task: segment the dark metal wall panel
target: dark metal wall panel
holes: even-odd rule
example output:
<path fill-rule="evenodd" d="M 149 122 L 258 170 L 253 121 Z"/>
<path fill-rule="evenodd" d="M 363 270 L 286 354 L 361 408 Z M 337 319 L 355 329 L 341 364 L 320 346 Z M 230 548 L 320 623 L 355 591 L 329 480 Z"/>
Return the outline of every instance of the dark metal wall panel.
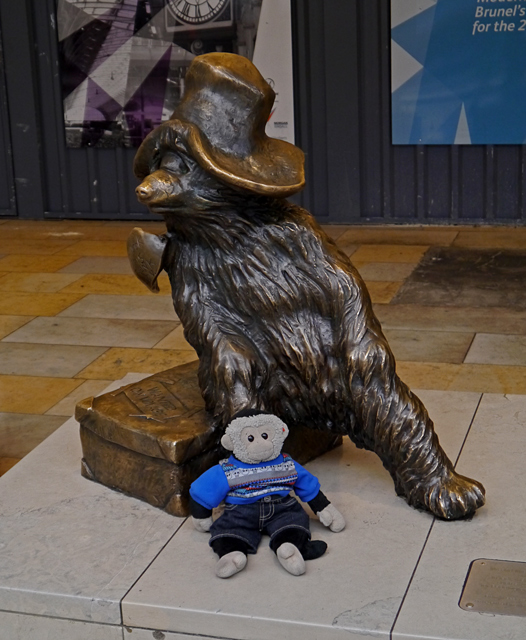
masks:
<path fill-rule="evenodd" d="M 475 219 L 479 218 L 485 214 L 485 217 L 492 215 L 491 203 L 486 200 L 484 191 L 484 185 L 481 179 L 485 172 L 485 156 L 483 148 L 477 146 L 473 147 L 461 147 L 459 150 L 459 169 L 461 177 L 460 183 L 459 204 L 460 216 L 464 219 Z"/>
<path fill-rule="evenodd" d="M 524 146 L 399 146 L 391 145 L 390 44 L 390 0 L 292 0 L 297 142 L 306 152 L 307 187 L 298 199 L 322 221 L 340 223 L 526 224 L 526 156 Z M 65 142 L 54 0 L 0 0 L 0 16 L 5 56 L 5 93 L 0 82 L 0 144 L 7 151 L 11 143 L 12 163 L 6 151 L 0 160 L 0 212 L 14 214 L 14 195 L 19 216 L 26 217 L 129 219 L 152 219 L 145 208 L 136 201 L 134 190 L 137 183 L 132 173 L 134 149 L 67 149 Z"/>
<path fill-rule="evenodd" d="M 361 120 L 360 139 L 361 191 L 361 206 L 359 214 L 374 218 L 381 217 L 384 211 L 383 190 L 383 163 L 368 152 L 369 148 L 385 149 L 385 128 L 382 120 L 381 85 L 382 76 L 381 71 L 382 56 L 381 47 L 380 16 L 375 2 L 362 2 L 356 1 L 359 50 L 357 58 L 359 83 L 357 95 L 361 96 L 359 103 Z M 363 32 L 367 32 L 367 38 L 363 38 Z M 349 60 L 349 64 L 353 64 L 353 60 Z"/>
<path fill-rule="evenodd" d="M 390 217 L 397 219 L 404 218 L 413 218 L 417 216 L 417 190 L 413 187 L 418 184 L 417 177 L 418 170 L 417 163 L 417 155 L 415 147 L 403 147 L 395 165 L 391 165 L 392 178 L 391 199 L 387 206 L 390 211 Z"/>
<path fill-rule="evenodd" d="M 104 213 L 110 213 L 120 210 L 119 191 L 117 187 L 118 181 L 118 176 L 117 165 L 114 150 L 108 149 L 97 150 L 96 158 L 98 163 L 96 180 L 97 196 L 100 200 L 99 204 L 100 210 Z"/>
<path fill-rule="evenodd" d="M 326 120 L 325 67 L 323 46 L 324 36 L 312 42 L 309 36 L 312 21 L 317 22 L 317 27 L 323 34 L 324 14 L 323 6 L 315 3 L 307 13 L 300 7 L 298 11 L 293 11 L 293 22 L 296 28 L 297 52 L 294 62 L 294 73 L 295 91 L 301 89 L 304 100 L 296 101 L 296 129 L 300 130 L 299 123 L 311 123 L 314 119 L 314 114 L 321 114 L 323 119 Z M 301 130 L 302 148 L 305 154 L 307 169 L 307 185 L 301 196 L 303 204 L 310 209 L 320 211 L 320 216 L 327 216 L 326 201 L 329 190 L 327 168 L 327 157 L 328 147 L 326 139 L 326 127 L 304 126 Z M 309 179 L 309 175 L 316 176 L 316 180 Z M 316 155 L 312 154 L 316 148 Z"/>
<path fill-rule="evenodd" d="M 450 147 L 444 146 L 438 146 L 434 147 L 430 147 L 424 152 L 424 193 L 427 204 L 427 213 L 430 218 L 439 218 L 451 208 L 452 177 L 451 172 L 451 151 Z"/>
<path fill-rule="evenodd" d="M 524 183 L 522 177 L 522 169 L 521 165 L 523 160 L 522 148 L 518 147 L 501 146 L 496 148 L 495 163 L 495 180 L 498 186 L 500 197 L 495 200 L 495 220 L 506 219 L 511 211 L 516 219 L 519 213 L 522 197 L 522 187 Z"/>
<path fill-rule="evenodd" d="M 355 211 L 360 210 L 359 191 L 360 172 L 359 155 L 359 138 L 360 116 L 357 105 L 353 99 L 358 85 L 358 72 L 351 73 L 348 65 L 344 64 L 336 68 L 333 82 L 325 82 L 323 88 L 328 116 L 326 164 L 325 168 L 329 198 L 328 215 L 337 220 L 337 212 L 349 208 Z M 337 55 L 340 47 L 339 41 L 343 38 L 347 44 L 347 54 L 351 57 L 356 57 L 357 47 L 356 12 L 352 4 L 346 5 L 341 12 L 338 7 L 328 3 L 326 9 L 325 29 L 326 55 L 330 59 Z M 353 143 L 345 157 L 339 155 L 339 140 L 342 135 Z"/>
<path fill-rule="evenodd" d="M 66 179 L 70 192 L 69 200 L 72 212 L 80 214 L 86 214 L 91 212 L 90 194 L 88 168 L 88 156 L 89 150 L 81 150 L 72 152 L 67 149 L 67 170 Z"/>
<path fill-rule="evenodd" d="M 525 157 L 524 146 L 395 146 L 391 144 L 390 43 L 390 0 L 293 0 L 293 15 L 297 117 L 297 142 L 307 153 L 307 188 L 298 199 L 322 221 L 343 223 L 526 224 Z"/>
<path fill-rule="evenodd" d="M 12 216 L 16 215 L 16 204 L 12 158 L 11 142 L 10 138 L 8 105 L 5 84 L 4 61 L 0 25 L 0 215 L 8 215 Z"/>
<path fill-rule="evenodd" d="M 41 217 L 43 212 L 41 161 L 38 122 L 38 97 L 34 81 L 34 58 L 33 21 L 31 12 L 25 0 L 10 2 L 4 0 L 0 2 L 0 18 L 2 31 L 6 92 L 9 117 L 9 125 L 17 211 L 18 217 Z"/>

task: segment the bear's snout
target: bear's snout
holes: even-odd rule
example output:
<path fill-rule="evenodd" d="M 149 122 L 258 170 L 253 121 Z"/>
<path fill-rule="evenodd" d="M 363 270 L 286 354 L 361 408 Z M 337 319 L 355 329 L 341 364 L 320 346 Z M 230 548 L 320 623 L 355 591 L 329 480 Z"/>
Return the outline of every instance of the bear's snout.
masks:
<path fill-rule="evenodd" d="M 146 177 L 140 185 L 136 189 L 136 195 L 139 201 L 151 208 L 157 206 L 166 207 L 174 204 L 173 200 L 177 198 L 181 191 L 178 187 L 178 181 L 176 177 L 161 169 L 154 172 Z"/>
<path fill-rule="evenodd" d="M 140 202 L 144 203 L 148 202 L 154 194 L 154 190 L 151 184 L 145 181 L 138 186 L 135 191 L 138 199 Z"/>

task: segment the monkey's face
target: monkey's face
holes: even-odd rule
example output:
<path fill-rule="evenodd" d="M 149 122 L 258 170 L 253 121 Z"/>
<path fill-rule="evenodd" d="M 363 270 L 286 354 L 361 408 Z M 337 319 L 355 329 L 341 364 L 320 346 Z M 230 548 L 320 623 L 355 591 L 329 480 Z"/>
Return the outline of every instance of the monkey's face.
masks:
<path fill-rule="evenodd" d="M 240 434 L 240 440 L 243 446 L 234 448 L 234 455 L 240 460 L 239 453 L 249 459 L 251 464 L 254 464 L 273 459 L 279 455 L 279 450 L 275 454 L 273 440 L 274 431 L 273 427 L 261 426 L 259 427 L 247 427 L 242 430 Z"/>
<path fill-rule="evenodd" d="M 187 208 L 192 210 L 209 208 L 217 198 L 219 182 L 198 165 L 185 148 L 176 149 L 157 149 L 151 161 L 151 172 L 136 189 L 137 199 L 149 208 L 151 212 L 161 214 L 170 214 Z"/>
<path fill-rule="evenodd" d="M 257 464 L 275 459 L 280 455 L 284 440 L 288 434 L 288 429 L 284 423 L 276 421 L 275 416 L 270 416 L 269 420 L 262 419 L 262 416 L 258 416 L 257 423 L 246 426 L 236 425 L 237 419 L 228 427 L 221 441 L 224 447 L 233 452 L 234 456 L 242 462 L 250 464 Z"/>

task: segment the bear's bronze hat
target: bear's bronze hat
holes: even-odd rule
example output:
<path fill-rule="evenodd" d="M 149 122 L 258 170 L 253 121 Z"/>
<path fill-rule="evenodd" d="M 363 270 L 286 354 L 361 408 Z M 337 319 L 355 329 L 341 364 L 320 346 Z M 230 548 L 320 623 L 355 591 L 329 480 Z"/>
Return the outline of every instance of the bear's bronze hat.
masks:
<path fill-rule="evenodd" d="M 166 145 L 177 145 L 177 138 L 182 138 L 192 151 L 193 156 L 200 165 L 220 180 L 235 187 L 244 189 L 257 194 L 286 198 L 304 187 L 304 153 L 297 147 L 284 141 L 268 137 L 264 131 L 275 99 L 275 93 L 253 64 L 242 56 L 226 53 L 210 53 L 195 58 L 188 69 L 184 96 L 169 120 L 158 127 L 145 138 L 135 157 L 134 172 L 139 179 L 143 179 L 152 171 L 154 155 Z"/>

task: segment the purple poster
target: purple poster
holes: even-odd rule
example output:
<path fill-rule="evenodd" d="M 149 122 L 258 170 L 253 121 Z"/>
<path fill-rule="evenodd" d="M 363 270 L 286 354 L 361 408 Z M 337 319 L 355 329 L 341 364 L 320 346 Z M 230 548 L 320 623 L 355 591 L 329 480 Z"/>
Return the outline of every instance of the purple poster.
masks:
<path fill-rule="evenodd" d="M 169 117 L 182 95 L 186 71 L 194 56 L 213 51 L 235 52 L 252 59 L 254 50 L 262 0 L 57 0 L 57 23 L 66 142 L 68 147 L 136 147 L 151 130 Z"/>

